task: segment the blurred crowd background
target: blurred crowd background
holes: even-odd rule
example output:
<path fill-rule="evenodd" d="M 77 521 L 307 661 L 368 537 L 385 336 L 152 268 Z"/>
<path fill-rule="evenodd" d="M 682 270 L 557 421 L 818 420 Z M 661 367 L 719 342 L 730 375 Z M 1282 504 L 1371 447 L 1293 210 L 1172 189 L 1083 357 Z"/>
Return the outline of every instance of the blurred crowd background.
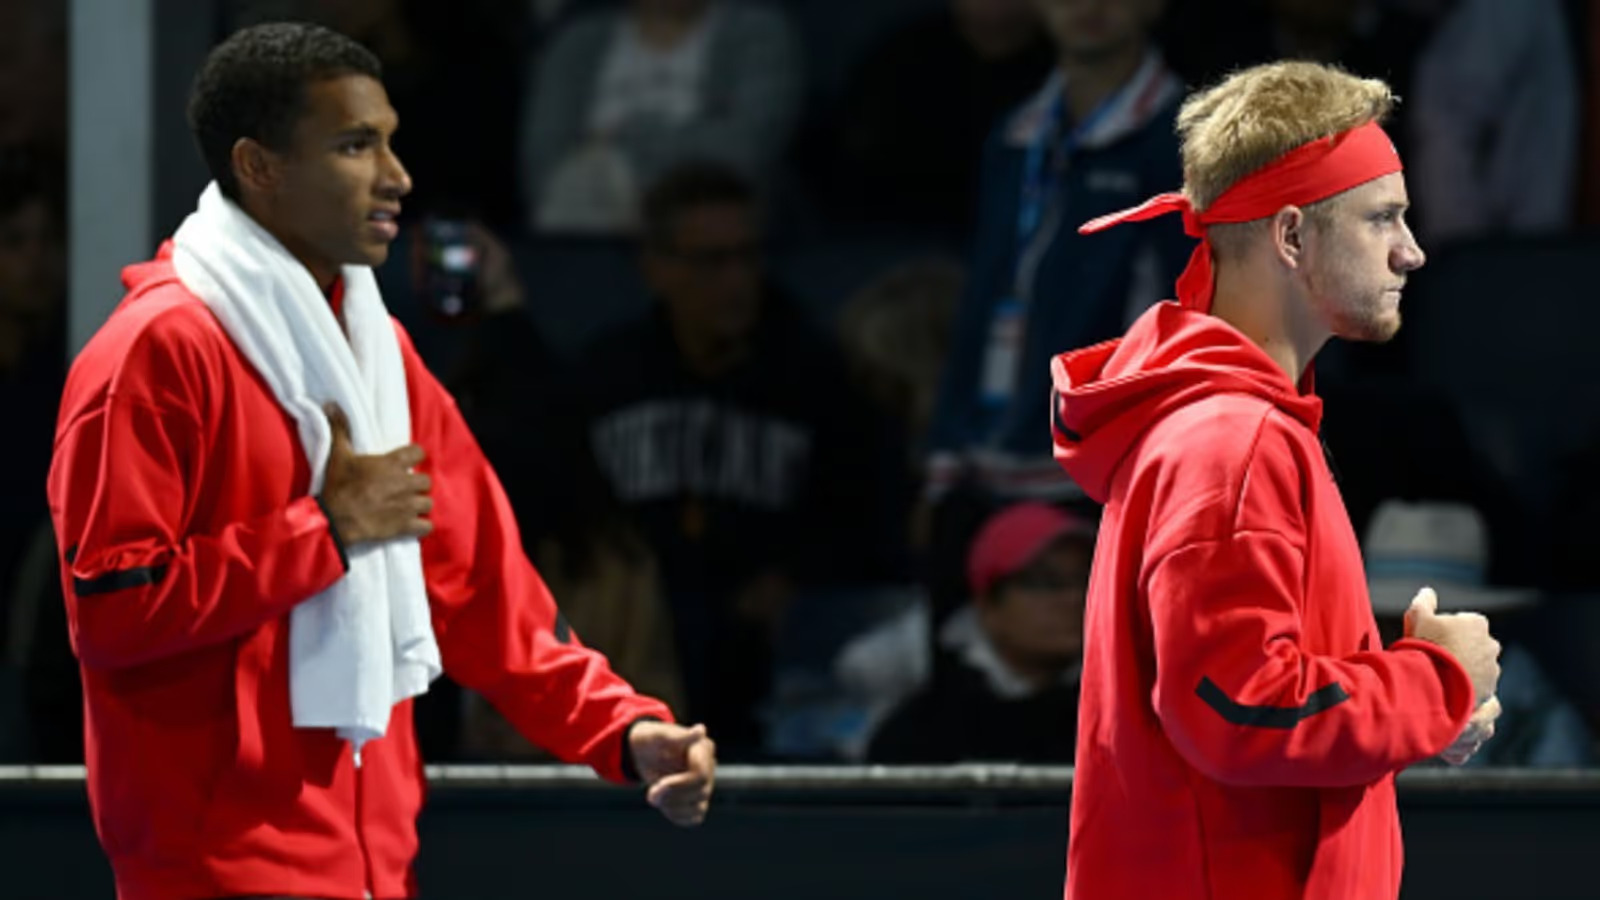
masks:
<path fill-rule="evenodd" d="M 253 22 L 305 17 L 349 34 L 376 52 L 402 125 L 394 146 L 415 179 L 398 243 L 379 275 L 388 303 L 457 400 L 510 494 L 524 541 L 576 633 L 637 685 L 711 728 L 725 761 L 1071 761 L 1084 596 L 1098 513 L 1050 458 L 1047 363 L 1053 354 L 1116 336 L 1143 308 L 1167 296 L 1193 245 L 1174 219 L 1082 237 L 1076 225 L 1182 184 L 1173 121 L 1182 95 L 1239 67 L 1280 58 L 1316 59 L 1388 81 L 1403 98 L 1391 130 L 1407 164 L 1412 224 L 1431 260 L 1407 290 L 1403 335 L 1387 346 L 1331 346 L 1316 363 L 1328 446 L 1370 569 L 1375 612 L 1391 632 L 1417 586 L 1433 584 L 1445 607 L 1486 611 L 1505 644 L 1502 729 L 1475 765 L 1589 766 L 1600 730 L 1600 430 L 1596 221 L 1600 219 L 1600 3 L 1595 0 L 734 0 L 206 0 L 216 35 Z M 81 762 L 81 706 L 43 491 L 67 361 L 68 163 L 68 112 L 67 3 L 11 0 L 0 6 L 0 410 L 0 762 Z M 541 759 L 483 701 L 443 680 L 417 707 L 431 761 Z M 204 181 L 167 186 L 158 208 L 188 210 Z"/>

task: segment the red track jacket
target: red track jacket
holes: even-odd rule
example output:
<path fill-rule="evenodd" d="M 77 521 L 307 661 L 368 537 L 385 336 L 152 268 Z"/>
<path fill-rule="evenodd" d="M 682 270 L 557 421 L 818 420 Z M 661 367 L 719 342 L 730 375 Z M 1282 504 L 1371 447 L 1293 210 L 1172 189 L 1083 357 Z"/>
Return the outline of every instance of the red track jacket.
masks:
<path fill-rule="evenodd" d="M 1318 438 L 1321 400 L 1300 392 L 1262 350 L 1221 320 L 1166 303 L 1149 310 L 1122 339 L 1058 357 L 1053 365 L 1055 453 L 1069 475 L 1106 507 L 1088 595 L 1084 668 L 1066 889 L 1068 899 L 1157 898 L 1164 900 L 1392 900 L 1399 892 L 1403 852 L 1393 781 L 1396 771 L 1442 752 L 1464 729 L 1474 701 L 1470 678 L 1448 652 L 1413 639 L 1382 648 L 1370 606 L 1359 547 Z"/>
<path fill-rule="evenodd" d="M 307 495 L 310 472 L 293 423 L 211 314 L 175 277 L 168 245 L 155 260 L 125 270 L 126 298 L 73 364 L 63 399 L 48 490 L 63 566 L 71 634 L 84 676 L 88 793 L 121 900 L 179 900 L 262 894 L 341 898 L 410 896 L 424 782 L 409 702 L 396 707 L 386 736 L 364 746 L 362 768 L 353 767 L 349 746 L 329 730 L 298 730 L 291 725 L 288 670 L 288 611 L 343 576 L 342 553 L 317 500 Z M 631 721 L 647 716 L 671 719 L 665 706 L 637 694 L 567 631 L 543 582 L 524 556 L 511 508 L 449 394 L 430 376 L 402 331 L 414 439 L 429 455 L 419 470 L 432 476 L 435 532 L 421 542 L 433 624 L 447 670 L 458 683 L 483 693 L 528 737 L 566 760 L 587 763 L 608 779 L 623 780 L 622 737 Z"/>

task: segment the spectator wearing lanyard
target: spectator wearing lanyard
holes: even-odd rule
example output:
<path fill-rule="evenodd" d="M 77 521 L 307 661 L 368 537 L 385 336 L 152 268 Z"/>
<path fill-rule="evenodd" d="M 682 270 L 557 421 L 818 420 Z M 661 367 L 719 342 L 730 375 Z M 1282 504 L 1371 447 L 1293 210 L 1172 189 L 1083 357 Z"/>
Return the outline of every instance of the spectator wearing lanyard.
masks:
<path fill-rule="evenodd" d="M 934 500 L 961 483 L 990 498 L 1061 497 L 1077 493 L 1052 461 L 1047 419 L 1050 356 L 1064 347 L 1082 347 L 1117 336 L 1134 314 L 1169 294 L 1193 244 L 1172 222 L 1133 229 L 1128 234 L 1083 236 L 1064 226 L 1125 206 L 1147 192 L 1174 189 L 1181 181 L 1173 119 L 1183 88 L 1148 37 L 1163 5 L 1157 0 L 1080 3 L 1038 0 L 1058 53 L 1058 67 L 1036 94 L 1003 121 L 985 151 L 970 280 L 960 308 L 931 429 L 928 488 Z"/>

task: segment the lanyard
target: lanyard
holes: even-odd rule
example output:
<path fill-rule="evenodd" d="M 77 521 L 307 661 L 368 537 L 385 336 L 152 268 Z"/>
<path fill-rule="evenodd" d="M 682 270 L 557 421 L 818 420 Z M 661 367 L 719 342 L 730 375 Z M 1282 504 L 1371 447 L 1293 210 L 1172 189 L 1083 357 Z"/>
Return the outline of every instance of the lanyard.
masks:
<path fill-rule="evenodd" d="M 1060 182 L 1071 153 L 1108 114 L 1121 96 L 1120 91 L 1105 99 L 1073 129 L 1066 128 L 1065 90 L 1062 86 L 1051 98 L 1037 133 L 1028 144 L 1024 162 L 1022 190 L 1018 207 L 1016 259 L 1010 293 L 998 299 L 992 311 L 979 376 L 979 396 L 989 443 L 1001 439 L 1001 427 L 1011 408 L 1028 341 L 1028 321 L 1035 273 L 1059 226 L 1061 214 Z"/>
<path fill-rule="evenodd" d="M 1032 244 L 1053 201 L 1058 200 L 1059 184 L 1069 156 L 1109 113 L 1120 97 L 1120 91 L 1105 99 L 1075 127 L 1066 129 L 1065 88 L 1063 84 L 1054 94 L 1046 110 L 1043 123 L 1027 148 L 1018 210 L 1014 291 L 1019 295 L 1032 293 L 1021 289 L 1025 283 L 1023 272 L 1033 254 Z"/>

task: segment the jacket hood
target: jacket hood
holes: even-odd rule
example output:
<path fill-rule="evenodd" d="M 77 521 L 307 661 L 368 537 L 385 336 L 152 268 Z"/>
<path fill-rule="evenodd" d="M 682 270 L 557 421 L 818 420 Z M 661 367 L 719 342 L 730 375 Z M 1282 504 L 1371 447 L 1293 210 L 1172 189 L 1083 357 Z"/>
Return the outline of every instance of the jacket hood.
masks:
<path fill-rule="evenodd" d="M 1122 338 L 1059 355 L 1052 361 L 1054 455 L 1068 474 L 1094 501 L 1104 503 L 1118 466 L 1146 431 L 1165 415 L 1214 394 L 1245 394 L 1263 398 L 1315 432 L 1320 424 L 1322 401 L 1311 392 L 1311 369 L 1298 389 L 1276 363 L 1258 346 L 1221 319 L 1164 301 L 1147 311 Z"/>
<path fill-rule="evenodd" d="M 170 239 L 162 242 L 155 258 L 147 261 L 126 265 L 121 272 L 121 280 L 126 291 L 132 294 L 166 281 L 174 280 L 178 277 L 172 264 L 173 243 Z"/>

